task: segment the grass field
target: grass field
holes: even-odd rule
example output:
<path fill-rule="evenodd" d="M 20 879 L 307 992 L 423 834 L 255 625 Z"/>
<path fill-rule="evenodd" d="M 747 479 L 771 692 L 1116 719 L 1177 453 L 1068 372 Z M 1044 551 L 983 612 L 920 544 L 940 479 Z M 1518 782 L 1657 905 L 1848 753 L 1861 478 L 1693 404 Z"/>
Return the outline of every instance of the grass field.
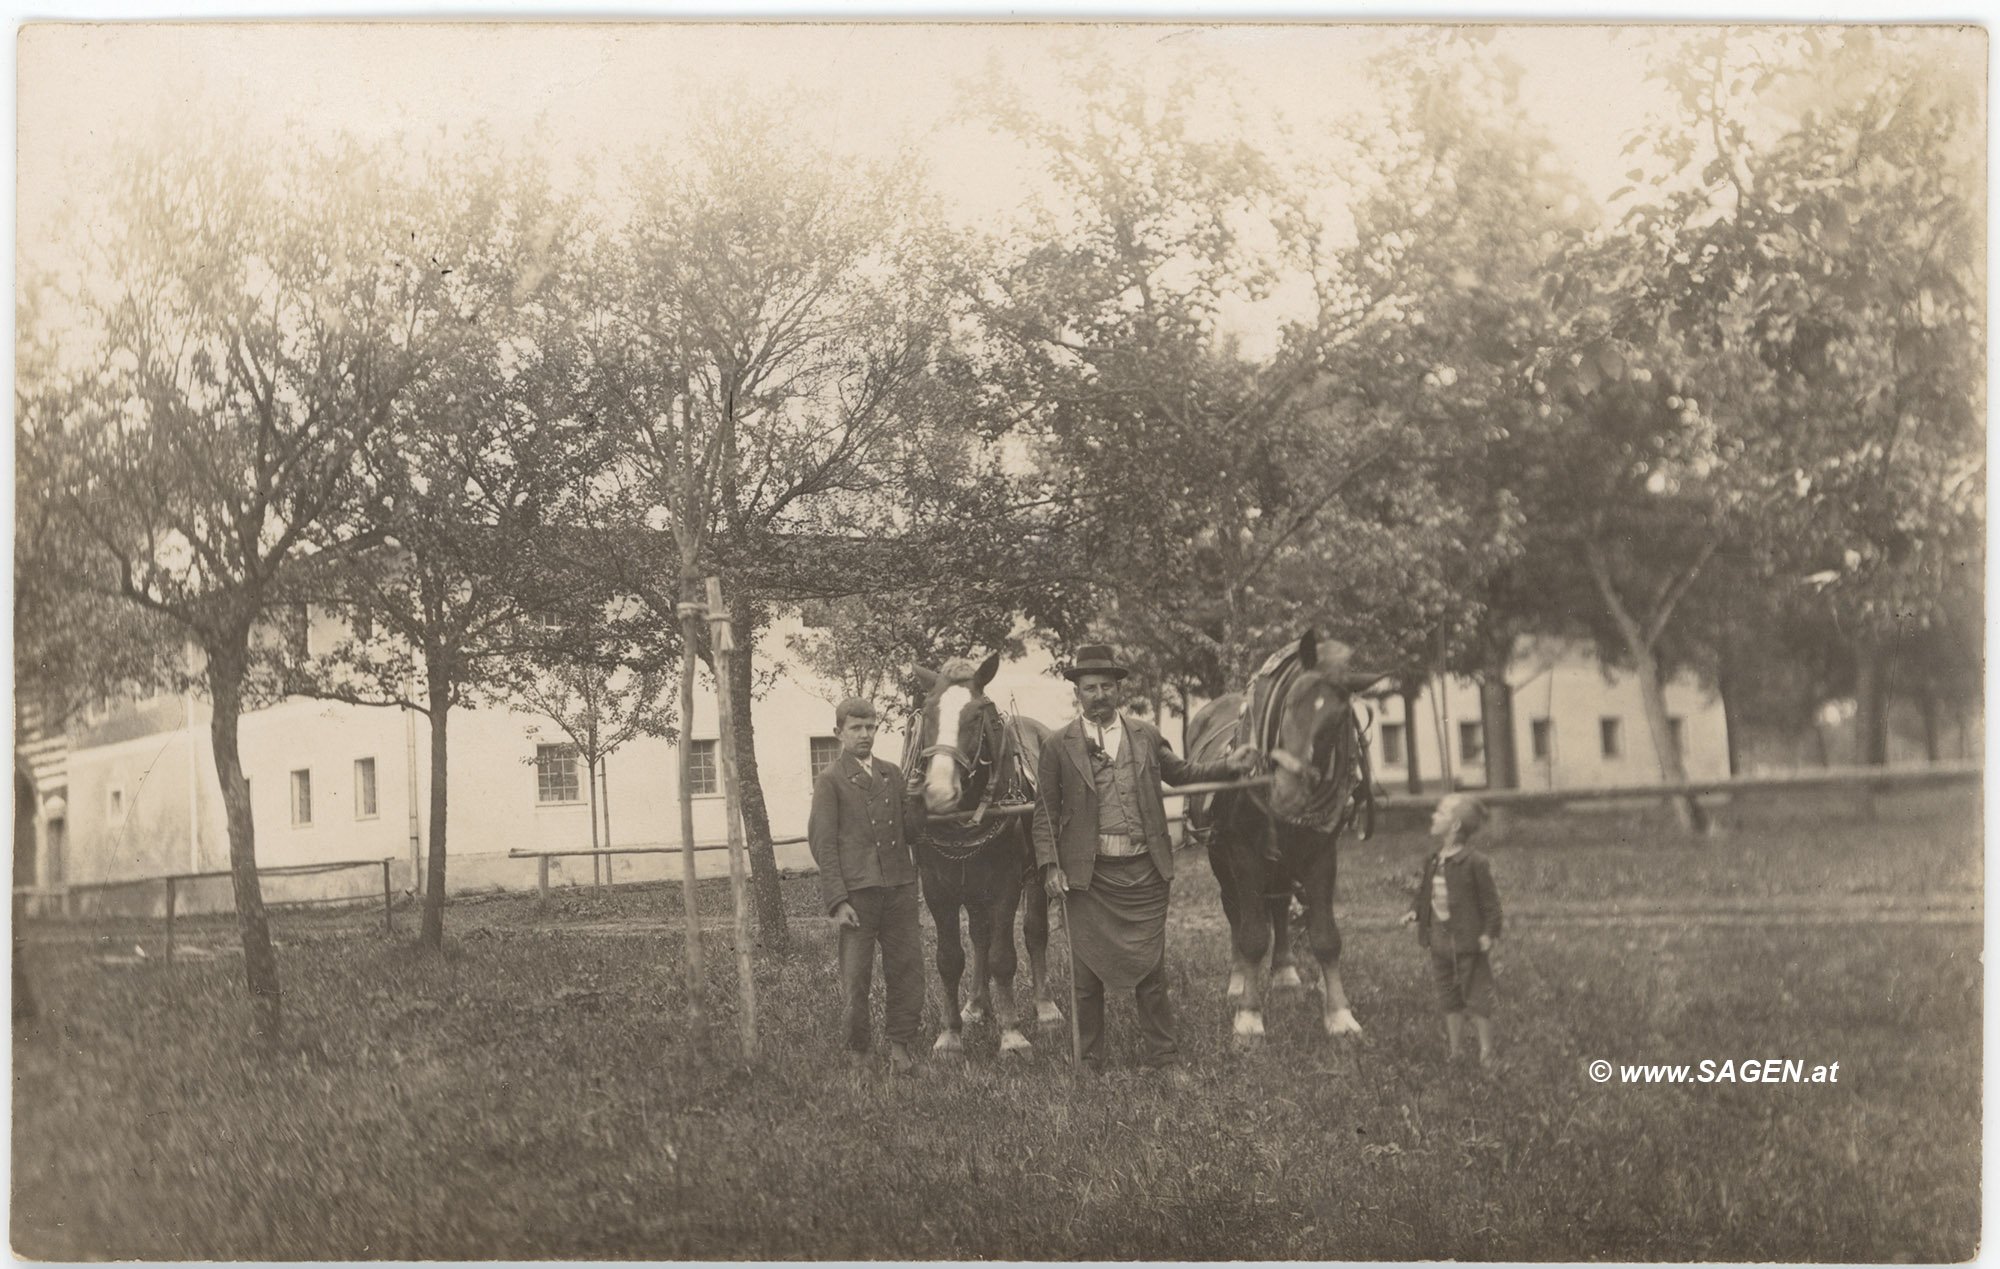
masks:
<path fill-rule="evenodd" d="M 279 921 L 292 1040 L 277 1058 L 246 1049 L 237 963 L 227 954 L 164 968 L 150 926 L 33 926 L 28 957 L 43 1015 L 15 1034 L 12 1246 L 31 1258 L 670 1258 L 1962 1260 L 1979 1244 L 1982 947 L 1981 911 L 1978 809 L 1964 796 L 1882 803 L 1878 821 L 1744 809 L 1724 835 L 1689 844 L 1640 819 L 1513 823 L 1493 845 L 1495 876 L 1515 921 L 1497 956 L 1501 1069 L 1447 1068 L 1418 950 L 1393 920 L 1423 844 L 1407 836 L 1351 846 L 1342 861 L 1347 983 L 1368 1036 L 1335 1046 L 1318 1035 L 1312 996 L 1274 998 L 1265 1045 L 1244 1053 L 1228 1043 L 1225 941 L 1205 863 L 1184 858 L 1168 955 L 1195 1086 L 1177 1090 L 1124 1070 L 1073 1085 L 1060 1032 L 1032 1059 L 1002 1063 L 988 1028 L 962 1063 L 926 1062 L 912 1078 L 849 1074 L 838 1053 L 831 945 L 808 882 L 790 883 L 797 949 L 758 961 L 765 1052 L 754 1070 L 734 1062 L 730 957 L 713 938 L 709 1045 L 685 1034 L 677 891 L 650 887 L 454 903 L 442 962 L 380 935 L 378 914 Z M 1772 1056 L 1841 1064 L 1838 1084 L 1630 1086 L 1587 1079 L 1586 1061 L 1661 1063 Z M 141 938 L 155 955 L 143 965 L 102 964 L 97 953 Z M 1130 1057 L 1130 1003 L 1112 1007 L 1114 1058 Z M 227 948 L 229 926 L 213 922 L 182 937 Z M 726 890 L 701 897 L 720 916 Z"/>

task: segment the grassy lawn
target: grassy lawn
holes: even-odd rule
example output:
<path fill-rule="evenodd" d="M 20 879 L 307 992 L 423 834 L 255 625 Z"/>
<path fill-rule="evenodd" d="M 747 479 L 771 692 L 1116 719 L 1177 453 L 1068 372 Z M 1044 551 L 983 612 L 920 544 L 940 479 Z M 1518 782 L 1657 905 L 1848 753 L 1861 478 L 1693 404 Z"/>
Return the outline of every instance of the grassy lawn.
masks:
<path fill-rule="evenodd" d="M 671 1258 L 1960 1260 L 1978 1245 L 1982 936 L 1975 924 L 1565 926 L 1559 919 L 1524 921 L 1499 951 L 1501 1071 L 1450 1070 L 1412 936 L 1388 925 L 1423 845 L 1403 836 L 1354 846 L 1343 859 L 1347 983 L 1368 1037 L 1336 1046 L 1317 1035 L 1312 996 L 1274 999 L 1265 1046 L 1241 1053 L 1227 1042 L 1226 953 L 1204 864 L 1186 861 L 1169 954 L 1194 1087 L 1176 1091 L 1123 1071 L 1073 1086 L 1059 1032 L 1032 1059 L 1002 1063 L 989 1029 L 973 1032 L 971 1058 L 902 1079 L 848 1074 L 836 1047 L 836 980 L 810 882 L 791 883 L 796 951 L 758 961 L 765 1053 L 754 1071 L 732 1061 L 733 993 L 726 947 L 711 941 L 711 1043 L 686 1035 L 676 891 L 657 887 L 454 904 L 448 957 L 427 959 L 355 916 L 279 922 L 292 1042 L 276 1059 L 246 1050 L 236 961 L 227 956 L 175 966 L 101 966 L 91 939 L 36 939 L 29 953 L 43 1017 L 15 1035 L 13 1247 L 35 1258 Z M 1493 852 L 1502 898 L 1524 912 L 1541 903 L 1665 904 L 1959 892 L 1977 899 L 1980 842 L 1970 800 L 1887 806 L 1875 824 L 1740 814 L 1730 833 L 1690 845 L 1641 820 L 1510 824 Z M 1678 1062 L 1768 1056 L 1841 1063 L 1838 1084 L 1631 1086 L 1590 1082 L 1585 1062 Z M 668 920 L 670 929 L 611 938 L 584 926 L 620 916 Z M 1112 1007 L 1114 1058 L 1129 1057 L 1133 1019 L 1125 1001 Z M 709 887 L 703 904 L 726 912 L 726 889 Z M 104 927 L 116 946 L 147 927 Z"/>

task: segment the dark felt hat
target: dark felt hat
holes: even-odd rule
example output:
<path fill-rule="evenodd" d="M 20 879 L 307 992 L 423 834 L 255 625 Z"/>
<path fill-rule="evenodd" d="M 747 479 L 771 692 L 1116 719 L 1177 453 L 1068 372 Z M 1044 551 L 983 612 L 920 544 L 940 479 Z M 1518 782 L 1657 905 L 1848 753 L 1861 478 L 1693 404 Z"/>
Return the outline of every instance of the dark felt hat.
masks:
<path fill-rule="evenodd" d="M 1077 650 L 1074 663 L 1062 673 L 1074 683 L 1084 674 L 1103 674 L 1121 680 L 1128 676 L 1129 670 L 1117 662 L 1109 645 L 1092 644 L 1080 646 Z"/>

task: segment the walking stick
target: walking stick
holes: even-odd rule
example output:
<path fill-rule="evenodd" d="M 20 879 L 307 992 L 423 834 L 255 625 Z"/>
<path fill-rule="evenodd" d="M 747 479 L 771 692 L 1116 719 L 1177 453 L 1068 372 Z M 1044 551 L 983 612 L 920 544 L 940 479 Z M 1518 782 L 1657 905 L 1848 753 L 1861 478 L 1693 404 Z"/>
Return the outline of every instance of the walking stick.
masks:
<path fill-rule="evenodd" d="M 1068 890 L 1066 884 L 1061 893 L 1061 909 L 1067 967 L 1069 972 L 1070 1016 L 1070 1028 L 1072 1035 L 1072 1078 L 1081 1072 L 1082 1053 L 1072 929 L 1067 902 Z"/>

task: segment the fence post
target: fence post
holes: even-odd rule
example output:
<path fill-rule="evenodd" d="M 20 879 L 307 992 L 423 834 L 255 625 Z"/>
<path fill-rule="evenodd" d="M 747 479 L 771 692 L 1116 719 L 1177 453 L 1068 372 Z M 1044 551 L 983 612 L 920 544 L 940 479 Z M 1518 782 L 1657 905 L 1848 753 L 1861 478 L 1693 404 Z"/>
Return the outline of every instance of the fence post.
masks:
<path fill-rule="evenodd" d="M 175 953 L 175 930 L 177 899 L 177 889 L 175 877 L 170 876 L 165 878 L 166 888 L 166 912 L 165 959 L 169 965 L 173 964 Z"/>
<path fill-rule="evenodd" d="M 392 898 L 391 860 L 385 857 L 382 861 L 385 924 L 385 936 L 391 938 L 394 934 Z"/>
<path fill-rule="evenodd" d="M 548 898 L 549 886 L 550 858 L 545 853 L 538 861 L 538 898 L 545 902 Z"/>

